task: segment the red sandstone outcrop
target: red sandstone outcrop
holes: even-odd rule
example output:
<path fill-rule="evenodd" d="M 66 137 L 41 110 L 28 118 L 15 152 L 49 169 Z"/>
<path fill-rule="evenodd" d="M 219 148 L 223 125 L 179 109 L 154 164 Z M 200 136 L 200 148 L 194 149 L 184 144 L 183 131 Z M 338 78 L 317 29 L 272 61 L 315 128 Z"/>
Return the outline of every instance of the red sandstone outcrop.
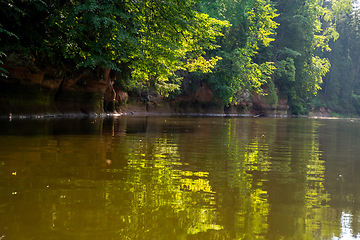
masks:
<path fill-rule="evenodd" d="M 172 101 L 156 94 L 152 95 L 145 99 L 145 103 L 132 98 L 132 103 L 127 106 L 121 104 L 128 102 L 128 94 L 115 85 L 116 77 L 115 72 L 108 69 L 102 69 L 100 73 L 95 74 L 91 70 L 78 75 L 74 73 L 74 77 L 64 77 L 64 74 L 58 72 L 54 69 L 47 69 L 40 71 L 31 61 L 31 59 L 26 59 L 15 64 L 16 56 L 11 59 L 10 63 L 7 63 L 1 66 L 8 71 L 8 78 L 0 78 L 0 82 L 4 92 L 0 97 L 0 114 L 19 113 L 52 113 L 59 112 L 63 113 L 70 112 L 83 112 L 87 113 L 109 111 L 133 112 L 166 113 L 207 113 L 222 114 L 226 113 L 237 114 L 248 114 L 250 110 L 253 115 L 286 115 L 289 107 L 286 99 L 279 99 L 278 105 L 270 105 L 260 96 L 254 93 L 251 98 L 250 93 L 245 93 L 238 98 L 238 104 L 227 107 L 219 100 L 214 100 L 214 94 L 209 85 L 205 83 L 201 84 L 192 95 L 186 96 L 177 96 Z M 96 75 L 103 76 L 100 80 Z M 68 76 L 72 73 L 69 69 L 68 71 Z"/>
<path fill-rule="evenodd" d="M 280 99 L 278 99 L 278 101 L 277 105 L 267 103 L 265 99 L 261 96 L 258 94 L 254 93 L 251 100 L 252 104 L 252 113 L 255 115 L 261 115 L 268 116 L 275 115 L 273 116 L 282 115 L 287 115 L 287 112 L 289 108 L 288 101 L 286 98 Z"/>
<path fill-rule="evenodd" d="M 8 74 L 8 78 L 3 80 L 9 82 L 15 82 L 19 84 L 29 85 L 32 84 L 37 84 L 41 85 L 44 77 L 45 71 L 38 72 L 34 73 L 30 72 L 29 68 L 28 67 L 18 66 L 13 66 L 5 64 L 1 66 L 8 71 L 7 76 Z"/>
<path fill-rule="evenodd" d="M 208 103 L 212 101 L 214 95 L 211 89 L 208 84 L 204 83 L 203 83 L 201 87 L 197 89 L 194 99 L 198 100 L 198 102 L 203 103 Z"/>

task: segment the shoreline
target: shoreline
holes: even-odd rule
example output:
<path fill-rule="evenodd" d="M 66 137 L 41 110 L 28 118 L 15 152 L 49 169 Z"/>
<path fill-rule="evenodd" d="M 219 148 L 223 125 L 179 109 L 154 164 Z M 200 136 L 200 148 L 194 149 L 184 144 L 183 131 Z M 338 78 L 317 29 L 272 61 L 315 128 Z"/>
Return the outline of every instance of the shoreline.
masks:
<path fill-rule="evenodd" d="M 123 112 L 121 113 L 69 113 L 47 114 L 20 114 L 0 115 L 0 120 L 27 119 L 50 119 L 55 118 L 59 119 L 64 118 L 85 118 L 110 117 L 133 116 L 181 116 L 218 117 L 236 117 L 267 118 L 298 118 L 321 119 L 359 119 L 359 117 L 343 117 L 320 116 L 312 114 L 310 116 L 306 115 L 269 115 L 263 116 L 255 115 L 247 113 L 240 113 L 236 114 L 232 113 L 180 113 L 148 112 Z"/>
<path fill-rule="evenodd" d="M 60 118 L 68 118 L 91 117 L 109 117 L 132 116 L 207 116 L 212 117 L 210 116 L 217 117 L 251 117 L 255 118 L 262 117 L 273 117 L 284 118 L 295 117 L 292 115 L 265 115 L 267 116 L 260 115 L 256 115 L 249 113 L 184 113 L 164 112 L 158 111 L 160 112 L 145 112 L 147 111 L 136 112 L 128 111 L 130 112 L 112 113 L 67 113 L 45 114 L 18 114 L 0 115 L 0 119 L 37 119 Z"/>

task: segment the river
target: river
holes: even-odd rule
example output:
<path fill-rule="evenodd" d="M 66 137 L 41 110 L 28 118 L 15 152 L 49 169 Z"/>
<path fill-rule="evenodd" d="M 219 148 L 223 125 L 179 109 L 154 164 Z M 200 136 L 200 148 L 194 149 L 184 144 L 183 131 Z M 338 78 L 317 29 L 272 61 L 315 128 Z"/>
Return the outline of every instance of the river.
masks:
<path fill-rule="evenodd" d="M 290 239 L 355 239 L 360 237 L 360 122 L 354 120 L 283 118 L 213 117 L 175 116 L 119 116 L 121 117 L 25 119 L 1 119 L 0 124 L 0 240 L 56 239 L 61 240 L 175 239 L 265 239 L 269 240 Z"/>

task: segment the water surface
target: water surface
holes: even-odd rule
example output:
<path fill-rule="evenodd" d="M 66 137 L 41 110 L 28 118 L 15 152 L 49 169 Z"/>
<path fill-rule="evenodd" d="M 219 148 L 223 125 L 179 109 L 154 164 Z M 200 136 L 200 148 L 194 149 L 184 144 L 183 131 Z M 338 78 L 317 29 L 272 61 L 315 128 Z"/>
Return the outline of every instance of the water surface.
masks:
<path fill-rule="evenodd" d="M 330 239 L 360 239 L 360 123 L 356 121 L 339 120 L 215 117 L 172 117 L 123 116 L 115 118 L 54 119 L 29 119 L 1 120 L 0 127 L 0 240 L 33 239 L 100 240 L 121 239 Z"/>

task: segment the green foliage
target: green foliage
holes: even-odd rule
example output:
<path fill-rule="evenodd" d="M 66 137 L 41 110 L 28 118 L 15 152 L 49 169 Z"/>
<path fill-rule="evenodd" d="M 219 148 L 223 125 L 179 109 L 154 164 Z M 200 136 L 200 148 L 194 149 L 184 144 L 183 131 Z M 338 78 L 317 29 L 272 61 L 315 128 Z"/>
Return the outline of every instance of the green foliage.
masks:
<path fill-rule="evenodd" d="M 265 94 L 265 98 L 268 104 L 275 105 L 275 107 L 278 103 L 278 92 L 272 79 L 270 78 L 269 78 L 266 83 L 264 88 Z"/>
<path fill-rule="evenodd" d="M 73 1 L 67 2 L 51 16 L 50 27 L 54 34 L 52 36 L 49 42 L 62 53 L 64 57 L 73 60 L 77 67 L 89 67 L 93 69 L 97 67 L 104 68 L 109 68 L 115 70 L 119 70 L 116 64 L 128 58 L 128 52 L 135 44 L 135 32 L 132 26 L 132 18 L 128 11 L 125 10 L 125 4 L 121 2 L 89 0 L 90 1 Z"/>
<path fill-rule="evenodd" d="M 351 96 L 353 103 L 357 109 L 360 109 L 360 95 L 354 93 L 353 92 Z"/>
<path fill-rule="evenodd" d="M 348 7 L 346 12 L 338 10 L 339 7 L 345 8 L 344 5 L 333 7 L 337 9 L 336 22 L 336 30 L 339 34 L 338 40 L 330 42 L 330 47 L 332 50 L 330 53 L 324 54 L 330 61 L 332 66 L 329 73 L 324 79 L 321 93 L 319 97 L 325 102 L 326 106 L 340 113 L 359 113 L 360 106 L 356 97 L 360 92 L 357 82 L 359 78 L 358 71 L 359 67 L 359 57 L 360 51 L 359 47 L 360 41 L 358 13 L 356 10 L 350 12 Z"/>
<path fill-rule="evenodd" d="M 276 69 L 273 76 L 276 80 L 278 87 L 283 95 L 290 95 L 292 86 L 295 81 L 296 68 L 295 67 L 293 58 L 288 57 L 284 60 L 283 60 L 276 62 Z"/>
<path fill-rule="evenodd" d="M 213 49 L 217 47 L 214 43 L 217 36 L 221 36 L 221 28 L 229 26 L 228 22 L 214 19 L 205 14 L 191 10 L 190 4 L 187 8 L 174 8 L 174 2 L 173 5 L 150 2 L 144 2 L 144 6 L 137 6 L 136 11 L 140 25 L 140 45 L 133 53 L 131 57 L 130 66 L 132 70 L 132 85 L 136 86 L 140 83 L 145 87 L 153 87 L 160 93 L 166 95 L 170 92 L 179 88 L 181 78 L 175 73 L 180 70 L 210 72 L 219 59 L 215 56 L 208 59 L 204 58 L 205 50 L 209 49 Z M 156 9 L 161 9 L 155 13 Z"/>
<path fill-rule="evenodd" d="M 0 67 L 0 77 L 4 77 L 7 78 L 7 75 L 6 74 L 8 73 L 4 68 Z M 1 52 L 0 53 L 0 57 L 5 56 L 6 56 L 5 53 Z M 0 59 L 0 65 L 4 64 L 3 63 Z"/>
<path fill-rule="evenodd" d="M 182 79 L 176 75 L 176 71 L 184 70 L 209 72 L 217 62 L 218 58 L 205 59 L 202 55 L 206 49 L 216 49 L 214 42 L 217 36 L 221 35 L 221 28 L 229 26 L 228 22 L 214 19 L 205 14 L 193 10 L 193 1 L 130 1 L 120 2 L 91 0 L 86 2 L 76 1 L 68 2 L 54 14 L 51 27 L 55 33 L 60 33 L 54 35 L 51 42 L 58 48 L 65 58 L 72 59 L 78 67 L 107 68 L 120 71 L 119 64 L 126 64 L 131 75 L 130 88 L 152 88 L 166 96 L 170 92 L 178 89 Z"/>
<path fill-rule="evenodd" d="M 313 56 L 310 63 L 305 62 L 304 66 L 304 70 L 306 73 L 303 80 L 302 86 L 305 96 L 305 91 L 309 96 L 316 96 L 317 92 L 320 88 L 320 84 L 322 83 L 322 77 L 324 77 L 329 70 L 331 65 L 330 64 L 329 60 L 325 58 L 321 58 L 317 56 Z"/>
<path fill-rule="evenodd" d="M 175 73 L 180 70 L 210 72 L 219 59 L 215 56 L 210 58 L 205 58 L 205 51 L 216 48 L 216 37 L 221 36 L 222 29 L 229 26 L 229 22 L 211 18 L 206 14 L 194 10 L 196 1 L 178 0 L 156 1 L 117 1 L 109 0 L 101 1 L 97 0 L 81 1 L 61 1 L 57 2 L 37 0 L 33 1 L 1 1 L 3 7 L 0 11 L 4 13 L 0 18 L 0 23 L 7 23 L 0 32 L 10 31 L 19 37 L 19 41 L 14 44 L 9 37 L 1 39 L 3 46 L 0 51 L 7 53 L 15 51 L 34 56 L 37 62 L 52 63 L 56 58 L 60 62 L 66 62 L 80 68 L 108 68 L 119 71 L 128 72 L 121 75 L 132 75 L 130 86 L 136 87 L 153 88 L 164 95 L 179 88 L 182 79 Z"/>
<path fill-rule="evenodd" d="M 332 3 L 313 0 L 306 0 L 288 1 L 280 0 L 276 1 L 276 7 L 280 15 L 276 21 L 280 23 L 275 40 L 272 45 L 273 58 L 278 69 L 275 73 L 274 78 L 275 83 L 284 97 L 288 97 L 292 112 L 295 114 L 306 114 L 311 99 L 315 97 L 321 88 L 322 80 L 330 68 L 330 63 L 323 51 L 330 51 L 329 42 L 338 38 L 339 34 L 336 30 L 336 24 L 339 14 L 349 10 L 350 1 L 332 1 Z M 331 8 L 331 5 L 336 5 L 335 10 Z"/>
<path fill-rule="evenodd" d="M 218 39 L 218 43 L 221 47 L 221 49 L 209 52 L 209 56 L 220 56 L 222 59 L 218 63 L 215 69 L 209 74 L 202 76 L 210 85 L 218 98 L 226 104 L 237 104 L 241 99 L 241 95 L 245 92 L 250 92 L 263 93 L 263 88 L 267 81 L 271 81 L 271 76 L 274 70 L 274 65 L 271 61 L 259 62 L 254 61 L 258 52 L 259 45 L 268 46 L 270 42 L 274 40 L 272 36 L 278 24 L 272 20 L 277 16 L 275 9 L 271 5 L 269 1 L 263 0 L 251 1 L 247 2 L 243 1 L 225 1 L 200 1 L 200 8 L 209 13 L 213 16 L 229 20 L 232 25 L 228 30 L 224 31 L 224 37 Z M 273 92 L 275 88 L 269 88 Z"/>
<path fill-rule="evenodd" d="M 51 10 L 49 5 L 45 2 L 41 0 L 26 1 L 14 0 L 12 1 L 0 1 L 0 22 L 4 30 L 0 32 L 0 39 L 2 43 L 0 47 L 0 51 L 7 53 L 14 52 L 29 54 L 38 57 L 42 57 L 48 54 L 50 49 L 46 43 L 47 33 L 47 18 L 49 15 Z M 13 38 L 17 35 L 17 39 Z"/>
<path fill-rule="evenodd" d="M 334 108 L 352 111 L 358 106 L 356 96 L 360 94 L 360 90 L 354 82 L 359 79 L 359 49 L 360 39 L 358 14 L 352 8 L 350 0 L 334 0 L 330 1 L 316 0 L 248 0 L 244 1 L 226 0 L 171 0 L 159 1 L 145 0 L 141 1 L 127 0 L 120 1 L 106 0 L 67 0 L 61 1 L 39 0 L 28 1 L 16 0 L 0 0 L 0 57 L 13 52 L 30 56 L 39 65 L 43 67 L 50 65 L 65 69 L 66 64 L 80 70 L 110 68 L 119 72 L 119 83 L 127 89 L 148 90 L 155 91 L 164 96 L 181 91 L 180 87 L 184 81 L 183 76 L 187 77 L 186 82 L 198 86 L 200 82 L 207 82 L 214 92 L 216 99 L 228 105 L 240 103 L 243 93 L 257 93 L 265 96 L 270 104 L 277 104 L 278 97 L 288 98 L 292 113 L 303 115 L 314 102 L 323 102 Z M 322 100 L 313 100 L 320 90 Z M 6 74 L 5 68 L 0 68 L 0 73 L 3 78 Z"/>
<path fill-rule="evenodd" d="M 16 39 L 18 39 L 18 37 L 16 35 L 9 31 L 3 28 L 2 24 L 0 22 L 0 34 L 1 34 L 0 36 L 2 35 L 4 35 L 12 37 Z M 3 77 L 7 78 L 7 75 L 6 74 L 8 73 L 7 70 L 1 67 L 0 68 L 0 77 Z M 1 51 L 1 48 L 0 50 L 0 58 L 4 56 L 6 57 L 6 54 L 5 53 Z M 0 60 L 0 65 L 4 64 L 2 63 L 4 62 Z M 0 41 L 1 41 L 1 37 L 0 37 Z"/>

